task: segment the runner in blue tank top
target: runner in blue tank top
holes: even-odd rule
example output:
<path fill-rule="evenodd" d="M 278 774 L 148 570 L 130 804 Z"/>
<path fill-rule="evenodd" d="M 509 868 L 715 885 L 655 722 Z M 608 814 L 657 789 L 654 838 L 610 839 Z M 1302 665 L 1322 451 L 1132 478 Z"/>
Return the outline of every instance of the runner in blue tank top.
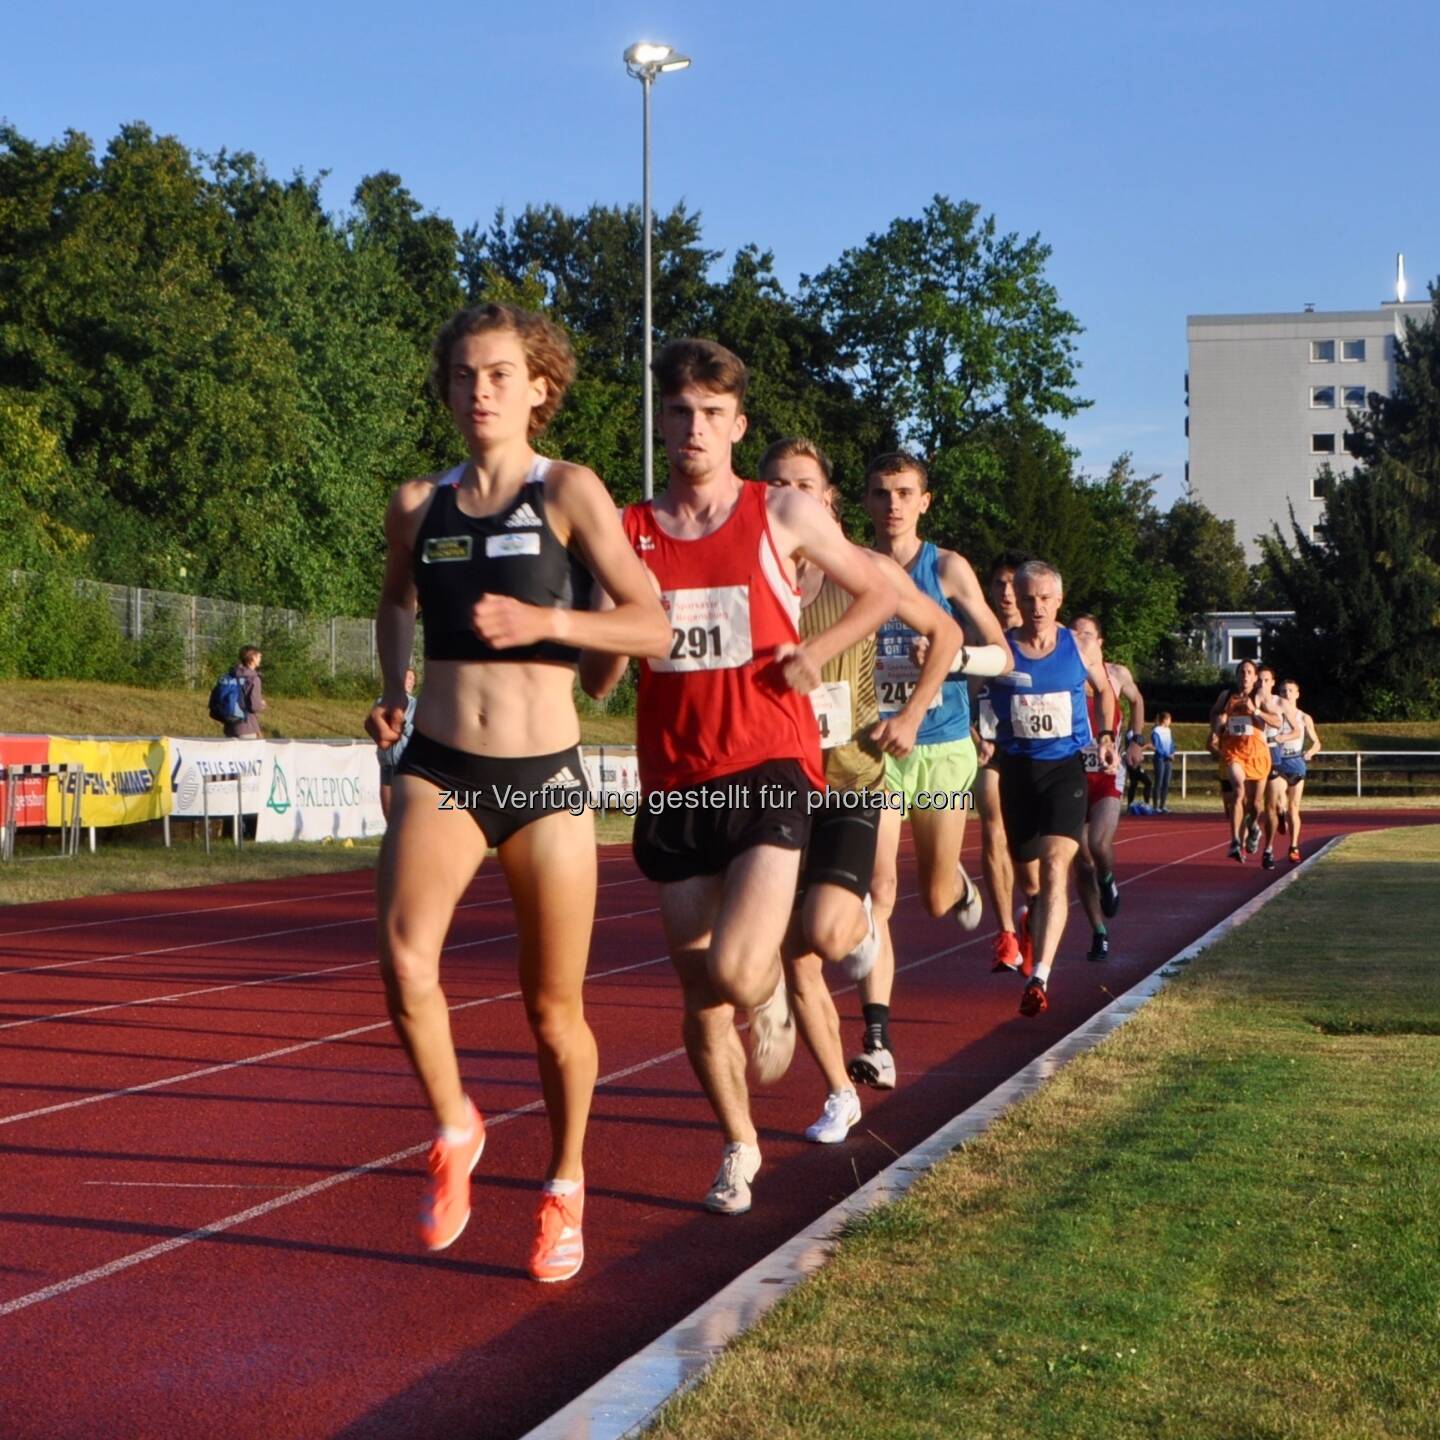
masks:
<path fill-rule="evenodd" d="M 899 621 L 888 622 L 877 635 L 876 683 L 888 788 L 900 795 L 913 825 L 924 905 L 933 917 L 953 913 L 966 929 L 975 929 L 981 917 L 980 890 L 959 864 L 966 809 L 970 806 L 977 761 L 971 735 L 967 675 L 994 676 L 1009 668 L 1010 657 L 998 622 L 988 606 L 973 570 L 964 556 L 920 540 L 917 527 L 930 502 L 927 471 L 922 460 L 903 452 L 880 456 L 867 467 L 865 502 L 875 532 L 874 549 L 904 567 L 919 590 L 958 620 L 969 642 L 949 678 L 922 680 L 913 648 L 918 636 Z M 886 943 L 870 975 L 860 986 L 866 1025 L 864 1051 L 849 1062 L 851 1078 L 882 1088 L 894 1086 L 894 1066 L 888 1040 L 888 1015 L 894 971 L 893 949 Z M 882 828 L 871 887 L 877 926 L 894 910 L 899 827 Z"/>
<path fill-rule="evenodd" d="M 1078 636 L 1057 622 L 1064 584 L 1057 570 L 1042 561 L 1029 561 L 1016 572 L 1014 586 L 1022 622 L 1006 636 L 1014 661 L 1012 672 L 991 682 L 989 690 L 996 717 L 1001 803 L 1008 843 L 1030 903 L 1027 911 L 1035 964 L 1020 1001 L 1021 1014 L 1034 1017 L 1048 1008 L 1048 981 L 1067 918 L 1069 877 L 1086 820 L 1087 788 L 1083 750 L 1096 740 L 1101 766 L 1112 770 L 1116 762 L 1115 733 L 1118 709 L 1101 653 L 1087 636 Z M 1100 719 L 1099 735 L 1092 737 L 1086 704 L 1086 680 L 1095 688 Z"/>

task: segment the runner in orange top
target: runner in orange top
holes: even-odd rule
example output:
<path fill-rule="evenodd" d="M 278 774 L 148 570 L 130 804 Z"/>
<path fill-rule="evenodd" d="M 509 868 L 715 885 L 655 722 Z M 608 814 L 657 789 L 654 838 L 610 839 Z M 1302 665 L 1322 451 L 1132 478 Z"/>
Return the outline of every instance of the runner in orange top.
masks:
<path fill-rule="evenodd" d="M 1271 770 L 1271 756 L 1263 727 L 1281 725 L 1283 718 L 1270 701 L 1257 695 L 1257 676 L 1254 666 L 1244 666 L 1237 674 L 1236 686 L 1216 709 L 1209 746 L 1219 757 L 1222 773 L 1231 781 L 1237 801 L 1229 816 L 1232 835 L 1229 857 L 1243 863 L 1245 852 L 1241 842 L 1241 827 L 1246 814 L 1254 814 L 1260 803 L 1261 792 Z"/>

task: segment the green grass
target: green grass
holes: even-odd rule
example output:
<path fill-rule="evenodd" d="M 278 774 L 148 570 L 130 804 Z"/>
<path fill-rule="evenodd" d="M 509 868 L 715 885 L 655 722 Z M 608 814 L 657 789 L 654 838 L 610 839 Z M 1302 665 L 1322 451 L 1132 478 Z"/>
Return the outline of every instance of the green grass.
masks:
<path fill-rule="evenodd" d="M 247 844 L 237 851 L 230 838 L 212 839 L 212 853 L 206 856 L 202 839 L 192 839 L 189 832 L 200 828 L 185 822 L 173 822 L 173 844 L 170 850 L 148 836 L 100 833 L 97 851 L 93 855 L 85 848 L 73 859 L 60 858 L 52 840 L 43 853 L 26 844 L 17 845 L 17 860 L 0 866 L 0 906 L 43 901 L 56 901 L 92 895 L 179 888 L 369 868 L 376 863 L 379 839 L 356 840 L 352 849 L 337 843 L 303 843 Z"/>
<path fill-rule="evenodd" d="M 208 690 L 158 690 L 86 682 L 14 680 L 0 686 L 0 732 L 35 734 L 221 736 L 221 728 L 207 716 Z M 270 695 L 262 721 L 266 735 L 275 738 L 363 738 L 368 702 L 363 700 L 300 699 Z M 634 717 L 597 712 L 581 714 L 582 742 L 588 745 L 634 744 Z"/>
<path fill-rule="evenodd" d="M 1243 929 L 1204 954 L 1128 1025 L 920 1182 L 907 1198 L 856 1225 L 830 1264 L 731 1349 L 704 1384 L 666 1409 L 650 1435 L 702 1437 L 1014 1437 L 1195 1438 L 1436 1436 L 1440 1343 L 1440 977 L 1432 952 L 1440 926 L 1440 826 L 1358 836 Z"/>

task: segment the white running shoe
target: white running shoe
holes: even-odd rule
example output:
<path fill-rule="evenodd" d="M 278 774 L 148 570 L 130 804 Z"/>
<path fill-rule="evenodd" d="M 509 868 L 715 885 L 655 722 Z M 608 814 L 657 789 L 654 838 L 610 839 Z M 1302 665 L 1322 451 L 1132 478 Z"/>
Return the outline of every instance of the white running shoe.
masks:
<path fill-rule="evenodd" d="M 875 921 L 871 896 L 868 892 L 863 898 L 863 906 L 868 924 L 868 934 L 840 963 L 845 974 L 850 980 L 859 982 L 872 971 L 880 946 L 880 939 Z"/>
<path fill-rule="evenodd" d="M 848 1061 L 847 1072 L 851 1079 L 877 1089 L 894 1089 L 896 1084 L 896 1068 L 892 1053 L 887 1048 L 867 1049 Z"/>
<path fill-rule="evenodd" d="M 977 928 L 982 917 L 983 902 L 980 888 L 961 867 L 958 873 L 966 886 L 954 909 L 954 914 L 961 928 L 970 932 Z"/>
<path fill-rule="evenodd" d="M 751 1050 L 749 1059 L 751 1079 L 758 1085 L 772 1084 L 783 1076 L 791 1063 L 796 1043 L 796 1026 L 783 975 L 770 999 L 750 1011 Z"/>
<path fill-rule="evenodd" d="M 714 1213 L 736 1215 L 748 1212 L 752 1204 L 751 1184 L 761 1165 L 761 1153 L 758 1147 L 737 1142 L 726 1145 L 721 1165 L 712 1184 L 703 1201 L 704 1206 Z"/>
<path fill-rule="evenodd" d="M 805 1132 L 806 1140 L 823 1144 L 835 1144 L 845 1141 L 849 1131 L 860 1119 L 861 1109 L 857 1093 L 852 1087 L 832 1092 L 828 1095 L 821 1116 Z"/>

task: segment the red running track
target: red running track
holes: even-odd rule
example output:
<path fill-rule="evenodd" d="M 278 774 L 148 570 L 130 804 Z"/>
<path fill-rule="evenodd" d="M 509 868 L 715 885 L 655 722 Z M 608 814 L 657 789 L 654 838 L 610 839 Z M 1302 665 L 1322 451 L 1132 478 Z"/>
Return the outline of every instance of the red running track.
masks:
<path fill-rule="evenodd" d="M 823 1101 L 823 1084 L 803 1052 L 782 1084 L 753 1098 L 765 1159 L 749 1216 L 713 1217 L 697 1205 L 717 1166 L 721 1141 L 679 1046 L 679 994 L 664 957 L 654 893 L 621 850 L 602 851 L 600 907 L 586 997 L 602 1072 L 588 1148 L 587 1267 L 573 1284 L 541 1288 L 523 1275 L 546 1140 L 531 1046 L 515 984 L 510 913 L 496 868 L 478 877 L 451 929 L 443 973 L 464 1073 L 493 1130 L 476 1182 L 474 1219 L 459 1243 L 439 1257 L 419 1252 L 411 1234 L 430 1122 L 389 1028 L 373 961 L 373 905 L 369 874 L 346 874 L 10 908 L 0 913 L 0 1426 L 5 1440 L 268 1437 L 497 1437 L 521 1435 L 884 1166 L 1285 872 L 1227 861 L 1219 819 L 1127 819 L 1117 850 L 1124 899 L 1105 966 L 1083 961 L 1089 933 L 1075 909 L 1044 1017 L 1018 1017 L 1018 981 L 989 975 L 989 922 L 972 938 L 902 899 L 894 928 L 900 967 L 891 1026 L 902 1082 L 893 1094 L 865 1093 L 865 1116 L 845 1146 L 810 1146 L 801 1136 Z M 1431 815 L 1349 812 L 1309 820 L 1306 854 L 1340 831 L 1434 820 Z M 848 1045 L 860 1035 L 855 994 L 839 992 Z M 901 894 L 915 888 L 908 855 Z"/>

